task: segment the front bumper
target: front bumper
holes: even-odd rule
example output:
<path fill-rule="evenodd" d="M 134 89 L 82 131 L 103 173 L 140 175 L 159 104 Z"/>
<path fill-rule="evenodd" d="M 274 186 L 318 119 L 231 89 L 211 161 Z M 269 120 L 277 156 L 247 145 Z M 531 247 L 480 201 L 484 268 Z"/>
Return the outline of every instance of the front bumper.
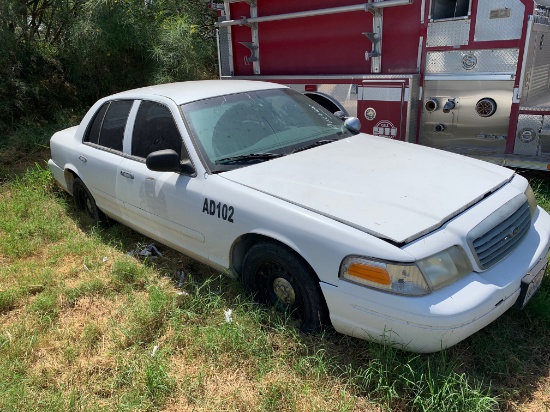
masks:
<path fill-rule="evenodd" d="M 533 220 L 530 231 L 520 245 L 507 257 L 487 271 L 480 273 L 473 272 L 448 286 L 421 297 L 410 297 L 385 293 L 341 280 L 337 286 L 322 283 L 321 285 L 330 313 L 332 324 L 338 332 L 364 339 L 387 343 L 408 351 L 427 353 L 438 351 L 456 344 L 489 324 L 514 305 L 519 296 L 522 278 L 528 273 L 536 274 L 546 265 L 550 246 L 550 216 L 539 208 Z"/>

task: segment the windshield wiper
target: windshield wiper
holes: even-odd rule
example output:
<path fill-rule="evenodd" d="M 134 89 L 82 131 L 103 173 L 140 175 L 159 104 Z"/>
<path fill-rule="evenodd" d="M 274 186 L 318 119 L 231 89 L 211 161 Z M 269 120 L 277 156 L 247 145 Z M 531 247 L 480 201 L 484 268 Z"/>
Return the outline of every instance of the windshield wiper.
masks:
<path fill-rule="evenodd" d="M 254 153 L 232 156 L 226 157 L 215 160 L 215 164 L 224 164 L 236 162 L 246 161 L 267 160 L 283 156 L 283 154 L 273 153 L 265 152 L 267 153 Z"/>
<path fill-rule="evenodd" d="M 322 139 L 324 140 L 320 140 L 312 144 L 308 145 L 298 148 L 294 149 L 291 153 L 294 153 L 302 151 L 316 147 L 322 145 L 330 143 L 335 141 L 338 139 Z"/>

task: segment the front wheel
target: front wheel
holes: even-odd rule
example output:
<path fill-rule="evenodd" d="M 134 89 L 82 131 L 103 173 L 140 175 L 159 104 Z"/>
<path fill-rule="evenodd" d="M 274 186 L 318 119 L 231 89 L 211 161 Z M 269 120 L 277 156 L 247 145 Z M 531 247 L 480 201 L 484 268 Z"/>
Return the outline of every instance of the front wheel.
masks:
<path fill-rule="evenodd" d="M 319 331 L 323 325 L 328 324 L 328 311 L 317 277 L 310 267 L 297 255 L 292 251 L 281 245 L 265 242 L 252 246 L 245 256 L 242 273 L 242 278 L 245 289 L 255 295 L 256 299 L 263 303 L 269 303 L 301 320 L 301 331 L 307 333 Z"/>
<path fill-rule="evenodd" d="M 85 212 L 89 216 L 97 223 L 107 223 L 108 220 L 106 216 L 102 211 L 98 209 L 95 201 L 92 195 L 80 178 L 75 178 L 73 184 L 73 196 L 75 204 L 77 209 Z"/>

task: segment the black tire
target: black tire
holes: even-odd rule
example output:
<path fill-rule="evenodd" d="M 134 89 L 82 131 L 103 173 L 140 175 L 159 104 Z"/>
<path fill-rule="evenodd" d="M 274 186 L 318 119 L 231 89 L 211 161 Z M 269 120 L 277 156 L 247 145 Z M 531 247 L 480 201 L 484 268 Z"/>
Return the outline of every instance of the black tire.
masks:
<path fill-rule="evenodd" d="M 94 199 L 92 195 L 84 183 L 79 178 L 75 178 L 73 182 L 73 196 L 76 208 L 79 210 L 83 211 L 89 216 L 97 223 L 102 224 L 108 223 L 108 220 L 105 214 L 100 210 L 98 208 Z"/>
<path fill-rule="evenodd" d="M 277 308 L 281 309 L 295 317 L 299 318 L 301 322 L 301 331 L 305 333 L 312 333 L 321 330 L 323 326 L 329 324 L 328 310 L 317 277 L 310 267 L 304 262 L 302 258 L 284 246 L 268 242 L 262 242 L 252 246 L 245 256 L 243 264 L 242 278 L 245 289 L 252 294 L 262 303 L 272 304 Z"/>

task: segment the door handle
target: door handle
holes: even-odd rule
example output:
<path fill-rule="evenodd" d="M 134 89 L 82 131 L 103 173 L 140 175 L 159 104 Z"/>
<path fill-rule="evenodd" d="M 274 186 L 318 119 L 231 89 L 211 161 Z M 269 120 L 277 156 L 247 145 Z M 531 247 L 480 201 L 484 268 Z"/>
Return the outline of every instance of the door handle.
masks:
<path fill-rule="evenodd" d="M 77 158 L 80 160 L 85 163 L 87 162 L 87 158 L 85 156 L 81 155 Z"/>
<path fill-rule="evenodd" d="M 130 179 L 134 179 L 134 175 L 132 173 L 125 171 L 121 170 L 120 173 L 122 176 Z"/>

